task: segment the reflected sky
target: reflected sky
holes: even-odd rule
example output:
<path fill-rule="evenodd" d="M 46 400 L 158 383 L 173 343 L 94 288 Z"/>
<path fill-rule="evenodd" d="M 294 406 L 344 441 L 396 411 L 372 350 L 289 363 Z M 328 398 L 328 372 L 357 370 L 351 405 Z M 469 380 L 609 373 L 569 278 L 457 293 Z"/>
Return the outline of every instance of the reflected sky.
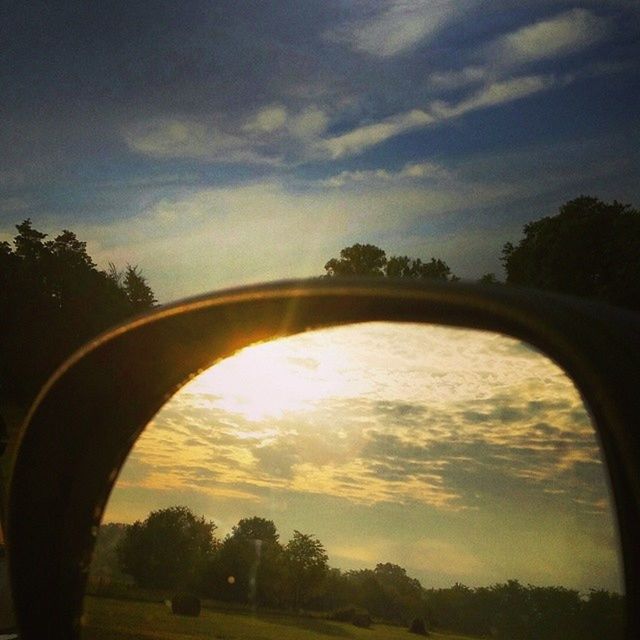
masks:
<path fill-rule="evenodd" d="M 476 586 L 513 578 L 536 584 L 557 584 L 582 589 L 600 587 L 621 590 L 615 534 L 599 451 L 591 423 L 576 389 L 558 367 L 525 344 L 491 333 L 437 327 L 370 323 L 308 333 L 246 349 L 193 379 L 158 414 L 140 438 L 122 472 L 107 509 L 105 521 L 131 521 L 144 518 L 153 509 L 182 503 L 216 522 L 222 536 L 241 518 L 256 515 L 273 519 L 285 542 L 295 529 L 315 533 L 327 548 L 332 565 L 347 569 L 373 566 L 378 562 L 395 562 L 420 579 L 424 586 L 448 586 L 457 581 Z"/>

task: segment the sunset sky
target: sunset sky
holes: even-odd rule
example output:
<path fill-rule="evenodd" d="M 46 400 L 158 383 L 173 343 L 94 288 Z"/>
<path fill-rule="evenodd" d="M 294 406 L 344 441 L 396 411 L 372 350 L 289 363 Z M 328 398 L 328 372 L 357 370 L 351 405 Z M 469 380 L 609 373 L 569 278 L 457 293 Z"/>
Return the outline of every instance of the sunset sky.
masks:
<path fill-rule="evenodd" d="M 36 228 L 54 234 L 68 227 L 78 234 L 100 266 L 139 264 L 161 302 L 230 285 L 319 274 L 326 260 L 354 242 L 372 242 L 395 254 L 443 258 L 458 276 L 475 279 L 489 270 L 500 274 L 500 249 L 505 241 L 519 239 L 524 222 L 556 212 L 560 204 L 583 193 L 640 205 L 638 113 L 640 41 L 640 4 L 633 0 L 326 0 L 143 2 L 124 0 L 93 3 L 4 2 L 0 11 L 4 34 L 0 54 L 0 240 L 13 237 L 15 224 L 30 216 Z"/>
<path fill-rule="evenodd" d="M 621 590 L 615 528 L 598 447 L 590 420 L 578 394 L 561 370 L 531 348 L 504 336 L 439 327 L 372 323 L 309 333 L 250 348 L 223 362 L 191 381 L 162 409 L 138 441 L 119 478 L 104 520 L 129 522 L 146 517 L 150 510 L 182 503 L 215 522 L 222 538 L 240 518 L 256 515 L 274 520 L 284 543 L 295 529 L 316 534 L 327 548 L 331 565 L 346 569 L 372 567 L 379 562 L 397 562 L 426 586 L 484 585 L 517 577 L 525 584 L 560 585 L 586 590 L 594 586 Z"/>

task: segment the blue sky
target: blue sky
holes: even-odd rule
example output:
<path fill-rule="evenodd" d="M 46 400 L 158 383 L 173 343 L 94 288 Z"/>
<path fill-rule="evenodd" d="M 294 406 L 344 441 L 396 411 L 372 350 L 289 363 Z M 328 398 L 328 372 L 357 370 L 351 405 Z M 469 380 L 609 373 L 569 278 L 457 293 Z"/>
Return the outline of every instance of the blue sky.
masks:
<path fill-rule="evenodd" d="M 52 234 L 69 227 L 85 240 L 97 263 L 139 264 L 162 302 L 230 285 L 321 273 L 324 262 L 354 242 L 373 242 L 391 253 L 443 258 L 461 277 L 476 278 L 488 271 L 498 272 L 501 244 L 519 237 L 523 223 L 555 212 L 561 203 L 582 193 L 639 204 L 638 122 L 640 13 L 636 2 L 611 0 L 597 2 L 440 0 L 283 1 L 277 2 L 124 2 L 44 4 L 5 3 L 1 11 L 5 34 L 0 61 L 0 235 L 11 238 L 15 224 L 30 216 L 36 227 Z"/>

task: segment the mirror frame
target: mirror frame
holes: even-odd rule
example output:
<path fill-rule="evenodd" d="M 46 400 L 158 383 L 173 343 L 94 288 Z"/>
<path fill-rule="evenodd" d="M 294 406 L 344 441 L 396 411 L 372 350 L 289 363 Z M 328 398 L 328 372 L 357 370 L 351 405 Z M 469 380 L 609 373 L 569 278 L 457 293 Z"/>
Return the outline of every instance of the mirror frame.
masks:
<path fill-rule="evenodd" d="M 80 632 L 83 598 L 97 529 L 118 473 L 142 430 L 172 395 L 193 376 L 250 344 L 319 328 L 371 321 L 430 323 L 502 333 L 533 345 L 564 369 L 579 390 L 594 421 L 611 482 L 619 528 L 627 606 L 627 637 L 640 637 L 640 613 L 634 605 L 640 597 L 640 393 L 640 316 L 578 299 L 504 286 L 379 279 L 322 279 L 291 281 L 223 291 L 164 306 L 107 332 L 84 346 L 59 368 L 38 395 L 20 431 L 18 451 L 11 479 L 7 525 L 10 569 L 16 616 L 22 638 L 77 638 Z"/>

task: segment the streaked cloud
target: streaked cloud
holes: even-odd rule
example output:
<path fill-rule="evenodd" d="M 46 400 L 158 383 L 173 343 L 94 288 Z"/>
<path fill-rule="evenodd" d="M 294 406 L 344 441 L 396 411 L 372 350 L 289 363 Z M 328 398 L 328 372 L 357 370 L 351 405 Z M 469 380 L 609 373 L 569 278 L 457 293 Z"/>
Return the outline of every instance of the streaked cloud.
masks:
<path fill-rule="evenodd" d="M 344 43 L 357 51 L 382 58 L 402 54 L 427 41 L 444 26 L 475 3 L 469 0 L 392 0 L 384 3 L 378 3 L 378 9 L 373 11 L 373 15 L 344 24 L 329 32 L 326 37 Z"/>
<path fill-rule="evenodd" d="M 473 94 L 454 103 L 432 101 L 425 110 L 417 109 L 390 117 L 375 123 L 364 125 L 348 132 L 322 141 L 321 146 L 328 151 L 331 158 L 335 159 L 358 154 L 397 136 L 414 130 L 441 123 L 477 110 L 493 107 L 521 99 L 555 86 L 557 82 L 552 76 L 533 75 L 516 77 L 502 81 L 490 82 Z"/>
<path fill-rule="evenodd" d="M 589 10 L 576 8 L 547 19 L 533 23 L 500 37 L 490 44 L 487 51 L 496 64 L 503 66 L 511 66 L 566 56 L 579 52 L 601 41 L 611 32 L 611 19 L 599 17 Z"/>
<path fill-rule="evenodd" d="M 519 100 L 548 89 L 556 85 L 557 81 L 551 76 L 532 75 L 517 77 L 502 81 L 492 82 L 465 99 L 453 104 L 439 101 L 432 103 L 431 110 L 439 120 L 444 120 L 459 117 L 470 112 Z"/>
<path fill-rule="evenodd" d="M 376 123 L 368 124 L 358 127 L 346 133 L 324 140 L 320 144 L 322 149 L 327 151 L 330 158 L 335 159 L 345 156 L 353 155 L 401 134 L 432 124 L 435 120 L 431 115 L 420 109 L 415 109 L 410 111 L 392 116 Z"/>
<path fill-rule="evenodd" d="M 372 186 L 376 184 L 385 184 L 407 180 L 422 179 L 446 179 L 450 174 L 444 167 L 433 162 L 422 162 L 418 163 L 408 163 L 401 169 L 397 171 L 391 171 L 384 169 L 353 171 L 345 170 L 334 176 L 318 181 L 319 185 L 336 188 L 351 184 Z"/>

